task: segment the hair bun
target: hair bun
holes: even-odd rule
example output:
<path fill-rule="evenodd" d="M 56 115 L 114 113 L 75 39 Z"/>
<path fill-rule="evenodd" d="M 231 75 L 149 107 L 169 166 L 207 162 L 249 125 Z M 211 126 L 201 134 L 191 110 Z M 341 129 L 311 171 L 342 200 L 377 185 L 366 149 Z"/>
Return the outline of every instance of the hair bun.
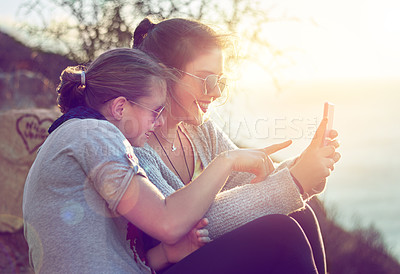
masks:
<path fill-rule="evenodd" d="M 143 41 L 148 34 L 157 24 L 155 24 L 148 18 L 146 18 L 142 20 L 136 28 L 134 32 L 133 39 L 133 48 L 137 48 Z"/>
<path fill-rule="evenodd" d="M 66 113 L 70 109 L 77 106 L 85 105 L 84 92 L 87 80 L 85 76 L 85 85 L 82 85 L 82 73 L 86 67 L 78 65 L 79 66 L 71 66 L 64 69 L 60 77 L 60 82 L 56 90 L 58 94 L 57 101 L 62 113 Z"/>

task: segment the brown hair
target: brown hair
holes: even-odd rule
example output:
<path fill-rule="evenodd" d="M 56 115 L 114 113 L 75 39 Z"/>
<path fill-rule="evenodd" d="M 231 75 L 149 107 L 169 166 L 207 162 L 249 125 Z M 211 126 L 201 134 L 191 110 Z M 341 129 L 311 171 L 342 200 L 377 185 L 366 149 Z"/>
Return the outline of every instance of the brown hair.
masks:
<path fill-rule="evenodd" d="M 57 89 L 58 95 L 58 104 L 62 112 L 65 113 L 70 109 L 79 106 L 87 106 L 96 109 L 106 101 L 119 96 L 123 96 L 134 101 L 143 96 L 149 96 L 150 88 L 155 81 L 159 81 L 160 85 L 170 77 L 166 69 L 142 51 L 135 49 L 121 48 L 107 51 L 99 56 L 96 60 L 91 63 L 86 70 L 84 66 L 67 67 L 62 73 L 60 79 L 61 81 Z M 85 86 L 81 85 L 81 72 L 85 70 Z"/>
<path fill-rule="evenodd" d="M 206 25 L 196 21 L 185 19 L 177 18 L 165 20 L 155 25 L 149 18 L 144 18 L 139 24 L 135 30 L 133 38 L 133 48 L 137 48 L 156 58 L 166 66 L 180 69 L 184 69 L 185 66 L 206 50 L 217 47 L 222 49 L 226 47 L 228 40 L 226 35 L 219 35 L 212 29 Z"/>

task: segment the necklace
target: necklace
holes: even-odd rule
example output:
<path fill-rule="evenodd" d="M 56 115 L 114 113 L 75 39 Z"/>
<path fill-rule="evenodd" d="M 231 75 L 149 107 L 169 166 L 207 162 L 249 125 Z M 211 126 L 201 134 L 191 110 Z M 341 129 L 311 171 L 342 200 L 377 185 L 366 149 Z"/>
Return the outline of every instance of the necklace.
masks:
<path fill-rule="evenodd" d="M 167 139 L 162 132 L 162 130 L 160 130 L 161 135 L 160 136 L 160 137 L 171 145 L 171 150 L 172 152 L 176 151 L 177 147 L 174 145 L 174 141 L 172 141 L 172 142 Z M 177 133 L 179 137 L 178 129 L 177 132 Z"/>
<path fill-rule="evenodd" d="M 169 162 L 176 173 L 182 182 L 182 183 L 184 182 L 182 178 L 173 164 L 171 160 L 166 152 L 166 151 L 155 133 L 154 132 L 154 137 L 155 135 L 156 139 L 160 145 Z M 177 131 L 178 137 L 182 150 L 184 158 L 185 164 L 188 174 L 189 178 L 191 178 L 190 173 L 187 162 L 186 157 L 186 156 L 181 139 L 179 133 L 179 131 Z"/>

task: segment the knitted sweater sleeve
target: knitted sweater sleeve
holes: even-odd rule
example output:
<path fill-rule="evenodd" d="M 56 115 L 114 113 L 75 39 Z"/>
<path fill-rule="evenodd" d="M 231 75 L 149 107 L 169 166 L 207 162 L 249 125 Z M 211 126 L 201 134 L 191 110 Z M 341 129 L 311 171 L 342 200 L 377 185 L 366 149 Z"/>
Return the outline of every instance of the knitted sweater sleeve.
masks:
<path fill-rule="evenodd" d="M 288 214 L 303 208 L 304 204 L 298 189 L 293 181 L 286 163 L 285 165 L 279 168 L 262 182 L 255 184 L 249 184 L 254 175 L 247 173 L 234 172 L 229 178 L 226 186 L 218 195 L 206 214 L 206 216 L 209 220 L 208 230 L 211 238 L 216 238 L 242 225 L 262 216 L 270 214 Z M 204 125 L 197 129 L 197 139 L 193 139 L 194 144 L 204 165 L 209 165 L 203 161 L 210 161 L 220 153 L 227 150 L 237 148 L 227 136 L 210 121 Z M 207 155 L 212 157 L 202 157 L 203 153 Z"/>

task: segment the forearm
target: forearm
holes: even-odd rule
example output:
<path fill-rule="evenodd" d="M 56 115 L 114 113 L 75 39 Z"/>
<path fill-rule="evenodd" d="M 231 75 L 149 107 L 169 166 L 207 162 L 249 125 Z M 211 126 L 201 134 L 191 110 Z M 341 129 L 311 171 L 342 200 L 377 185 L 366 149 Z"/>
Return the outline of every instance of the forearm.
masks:
<path fill-rule="evenodd" d="M 232 161 L 225 155 L 221 155 L 215 159 L 211 163 L 194 181 L 167 197 L 165 203 L 168 211 L 173 212 L 174 216 L 173 215 L 174 224 L 173 228 L 177 233 L 179 238 L 186 234 L 200 218 L 202 218 L 214 201 L 217 194 L 223 186 L 231 172 Z"/>
<path fill-rule="evenodd" d="M 161 243 L 156 246 L 148 251 L 146 255 L 149 265 L 151 268 L 157 271 L 161 270 L 165 268 L 170 265 L 164 251 Z"/>
<path fill-rule="evenodd" d="M 233 161 L 225 155 L 221 155 L 214 160 L 196 180 L 165 198 L 157 188 L 146 178 L 139 176 L 134 176 L 129 186 L 119 204 L 117 210 L 121 214 L 143 231 L 155 238 L 168 244 L 174 244 L 192 229 L 195 224 L 202 218 L 214 200 L 216 195 L 223 186 L 233 167 Z"/>

